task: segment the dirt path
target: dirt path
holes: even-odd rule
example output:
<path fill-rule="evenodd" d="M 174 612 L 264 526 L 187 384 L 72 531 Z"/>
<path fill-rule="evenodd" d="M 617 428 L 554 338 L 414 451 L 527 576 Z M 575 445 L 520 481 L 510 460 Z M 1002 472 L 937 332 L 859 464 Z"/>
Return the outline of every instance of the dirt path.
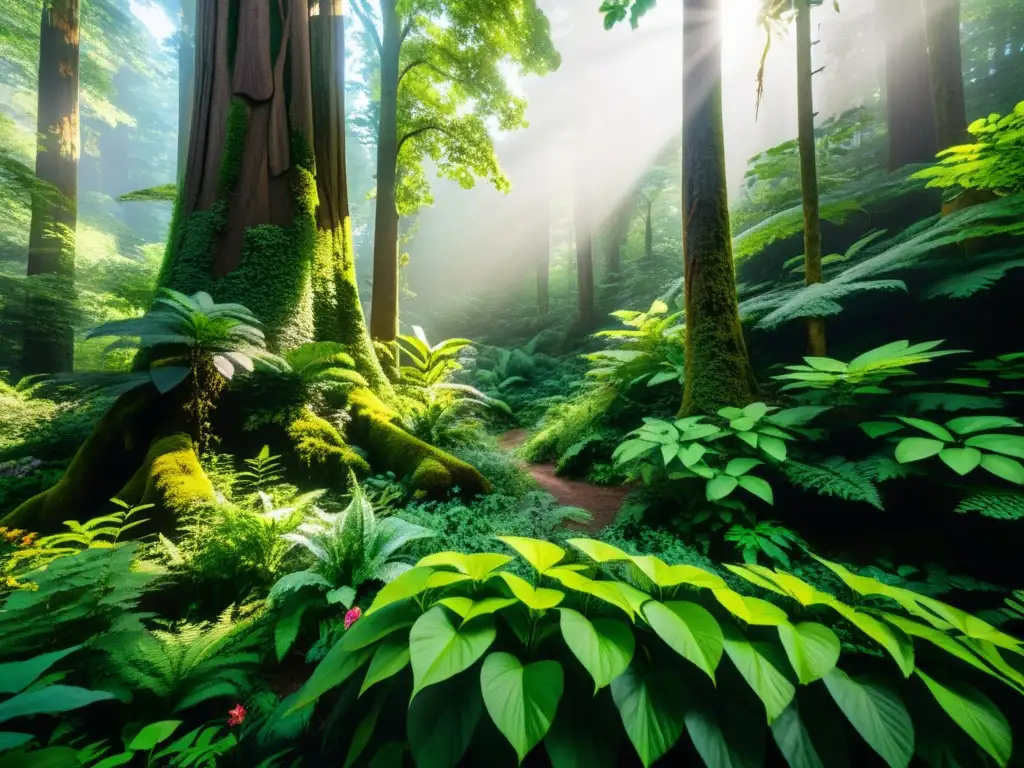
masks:
<path fill-rule="evenodd" d="M 629 490 L 627 486 L 602 486 L 583 481 L 557 477 L 555 464 L 549 462 L 543 464 L 524 464 L 524 468 L 535 480 L 541 488 L 552 495 L 561 505 L 577 507 L 588 511 L 592 517 L 590 522 L 585 524 L 570 524 L 574 527 L 593 533 L 602 529 L 614 521 Z M 519 428 L 507 431 L 501 436 L 499 443 L 503 448 L 511 450 L 524 443 L 528 435 L 526 429 Z"/>

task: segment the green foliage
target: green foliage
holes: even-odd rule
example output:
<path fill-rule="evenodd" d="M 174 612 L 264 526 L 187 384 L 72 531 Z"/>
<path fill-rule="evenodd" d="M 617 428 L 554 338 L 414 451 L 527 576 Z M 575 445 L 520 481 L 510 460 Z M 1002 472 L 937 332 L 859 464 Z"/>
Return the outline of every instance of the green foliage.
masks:
<path fill-rule="evenodd" d="M 873 421 L 861 423 L 861 429 L 871 438 L 885 437 L 896 443 L 895 458 L 899 463 L 912 463 L 936 456 L 959 476 L 968 475 L 979 467 L 1000 478 L 1016 485 L 1024 485 L 1024 467 L 1018 459 L 1024 459 L 1024 437 L 996 430 L 1014 430 L 1024 428 L 1018 420 L 1004 416 L 977 415 L 960 417 L 948 421 L 943 425 L 919 418 L 899 417 L 897 421 Z M 905 436 L 908 428 L 914 431 L 912 436 Z"/>
<path fill-rule="evenodd" d="M 118 200 L 124 202 L 151 201 L 172 202 L 176 200 L 178 192 L 176 184 L 164 184 L 123 194 L 118 196 Z"/>
<path fill-rule="evenodd" d="M 702 726 L 687 729 L 704 761 L 715 766 L 710 750 L 745 750 L 771 733 L 782 755 L 808 754 L 827 731 L 799 705 L 817 695 L 830 697 L 838 707 L 829 726 L 850 736 L 854 730 L 890 765 L 908 765 L 915 748 L 915 726 L 935 703 L 968 735 L 975 753 L 987 752 L 1002 766 L 1009 760 L 1012 740 L 1005 715 L 982 689 L 1002 684 L 1020 693 L 1019 675 L 1006 658 L 1023 653 L 1021 643 L 977 618 L 931 598 L 853 574 L 839 564 L 818 559 L 864 602 L 882 600 L 878 608 L 855 607 L 787 573 L 754 565 L 729 567 L 732 573 L 783 600 L 799 602 L 800 622 L 794 623 L 779 605 L 733 591 L 719 575 L 697 567 L 669 564 L 651 555 L 637 556 L 596 540 L 570 539 L 574 554 L 550 542 L 514 536 L 500 538 L 528 567 L 530 582 L 503 568 L 513 559 L 506 554 L 443 552 L 428 556 L 379 593 L 365 614 L 333 646 L 291 703 L 294 712 L 340 686 L 343 696 L 360 694 L 355 723 L 370 731 L 359 743 L 371 742 L 381 713 L 389 723 L 403 722 L 417 763 L 456 765 L 475 741 L 484 709 L 520 760 L 542 744 L 550 759 L 590 754 L 596 739 L 602 764 L 614 765 L 622 755 L 617 726 L 593 727 L 604 711 L 615 713 L 642 764 L 682 759 L 673 749 L 695 711 Z M 915 674 L 932 697 L 922 702 L 899 679 L 850 677 L 838 665 L 844 653 L 838 636 L 813 618 L 836 613 L 894 661 L 905 679 Z M 412 682 L 412 701 L 388 695 L 392 678 Z M 719 706 L 746 725 L 732 733 L 717 716 Z M 866 656 L 867 667 L 880 670 L 886 662 Z M 949 734 L 928 734 L 943 743 Z M 927 658 L 928 673 L 917 664 Z"/>
<path fill-rule="evenodd" d="M 444 340 L 435 345 L 430 344 L 421 326 L 413 326 L 414 335 L 399 335 L 397 340 L 404 357 L 405 364 L 401 365 L 400 372 L 403 382 L 413 385 L 427 387 L 450 380 L 453 374 L 462 369 L 462 365 L 457 358 L 461 352 L 472 344 L 470 340 L 457 338 Z"/>
<path fill-rule="evenodd" d="M 221 735 L 222 728 L 218 726 L 201 726 L 179 737 L 161 749 L 156 748 L 169 740 L 184 723 L 179 720 L 165 720 L 151 723 L 142 728 L 127 744 L 124 752 L 111 755 L 96 763 L 92 764 L 92 768 L 112 768 L 117 765 L 129 764 L 137 758 L 149 760 L 168 760 L 169 766 L 196 766 L 215 765 L 217 758 L 230 752 L 239 743 L 234 733 L 227 732 Z"/>
<path fill-rule="evenodd" d="M 765 556 L 771 561 L 775 561 L 787 569 L 791 567 L 789 550 L 796 544 L 803 546 L 802 540 L 791 530 L 774 522 L 762 521 L 751 527 L 740 525 L 734 525 L 726 532 L 724 538 L 739 550 L 743 559 L 748 565 L 757 564 L 759 555 Z"/>
<path fill-rule="evenodd" d="M 670 383 L 677 388 L 681 387 L 685 377 L 685 358 L 683 312 L 669 313 L 667 304 L 660 300 L 653 303 L 646 313 L 622 310 L 611 313 L 627 328 L 597 332 L 595 338 L 606 338 L 616 342 L 615 347 L 584 355 L 591 365 L 587 375 L 603 382 L 609 382 L 624 394 L 635 385 L 645 383 L 648 388 Z"/>
<path fill-rule="evenodd" d="M 928 187 L 988 190 L 1001 194 L 1024 193 L 1024 102 L 1020 102 L 1010 114 L 1003 116 L 993 114 L 978 119 L 967 128 L 974 139 L 972 143 L 948 148 L 939 153 L 939 160 L 934 166 L 917 172 L 913 178 L 928 179 Z"/>
<path fill-rule="evenodd" d="M 61 556 L 74 554 L 84 549 L 95 548 L 110 548 L 116 546 L 126 532 L 149 521 L 145 519 L 130 520 L 135 516 L 152 508 L 152 504 L 132 506 L 118 499 L 110 500 L 120 510 L 100 517 L 93 518 L 83 523 L 73 520 L 63 522 L 69 531 L 38 538 L 32 547 L 21 551 L 15 560 L 24 558 L 37 567 L 41 566 Z"/>
<path fill-rule="evenodd" d="M 264 490 L 266 486 L 282 481 L 282 466 L 279 461 L 280 455 L 270 455 L 269 446 L 264 445 L 254 458 L 243 460 L 249 469 L 237 473 L 237 484 L 250 493 L 254 493 Z"/>
<path fill-rule="evenodd" d="M 873 481 L 878 478 L 877 472 L 873 474 L 868 468 L 838 456 L 828 458 L 813 464 L 790 461 L 783 465 L 782 470 L 788 480 L 798 487 L 825 496 L 866 503 L 879 509 L 884 507 L 878 490 Z"/>
<path fill-rule="evenodd" d="M 973 490 L 957 504 L 956 511 L 962 513 L 974 513 L 991 518 L 1005 520 L 1018 520 L 1024 518 L 1024 493 L 1013 489 L 999 488 L 983 488 Z"/>

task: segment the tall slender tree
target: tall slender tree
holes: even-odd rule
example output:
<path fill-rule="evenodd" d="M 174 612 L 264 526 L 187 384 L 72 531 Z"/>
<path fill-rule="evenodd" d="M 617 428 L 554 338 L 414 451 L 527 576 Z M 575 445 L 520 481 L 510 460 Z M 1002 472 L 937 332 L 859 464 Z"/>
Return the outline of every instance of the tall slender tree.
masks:
<path fill-rule="evenodd" d="M 933 105 L 938 150 L 971 142 L 971 137 L 967 130 L 967 114 L 965 102 L 960 30 L 961 0 L 922 0 L 926 23 Z"/>
<path fill-rule="evenodd" d="M 885 95 L 889 140 L 889 170 L 894 171 L 909 164 L 932 162 L 937 151 L 935 116 L 933 105 L 927 37 L 924 14 L 918 0 L 876 0 L 875 10 L 876 26 L 885 46 Z"/>
<path fill-rule="evenodd" d="M 27 272 L 30 279 L 28 314 L 32 320 L 25 325 L 22 358 L 22 374 L 67 372 L 73 368 L 74 343 L 71 315 L 74 292 L 75 237 L 77 222 L 77 182 L 80 139 L 79 114 L 80 0 L 53 0 L 44 4 L 41 15 L 37 120 L 38 128 L 38 147 L 36 158 L 37 189 L 33 196 Z"/>
<path fill-rule="evenodd" d="M 593 202 L 590 198 L 591 182 L 586 164 L 577 158 L 574 164 L 573 222 L 575 239 L 577 290 L 577 322 L 579 329 L 586 330 L 592 326 L 595 315 L 594 245 L 590 207 Z"/>

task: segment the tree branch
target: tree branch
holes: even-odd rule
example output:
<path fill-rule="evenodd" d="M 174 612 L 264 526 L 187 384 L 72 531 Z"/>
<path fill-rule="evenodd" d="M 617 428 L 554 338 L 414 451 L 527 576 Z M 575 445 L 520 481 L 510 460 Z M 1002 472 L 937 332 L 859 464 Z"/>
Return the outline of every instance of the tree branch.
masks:
<path fill-rule="evenodd" d="M 418 59 L 406 65 L 402 70 L 399 75 L 397 83 L 399 84 L 401 83 L 405 75 L 411 70 L 420 65 L 429 63 L 424 59 Z"/>
<path fill-rule="evenodd" d="M 399 42 L 399 46 L 403 43 L 411 31 L 413 26 L 414 17 L 410 15 L 410 17 L 402 31 L 400 35 Z"/>
<path fill-rule="evenodd" d="M 376 27 L 368 12 L 362 4 L 362 0 L 352 0 L 351 5 L 353 11 L 360 20 L 364 28 L 367 32 L 371 36 L 377 50 L 378 56 L 382 58 L 383 49 L 381 40 Z"/>
<path fill-rule="evenodd" d="M 397 144 L 396 157 L 400 154 L 402 148 L 405 142 L 419 135 L 431 130 L 436 130 L 443 133 L 448 134 L 448 132 L 443 126 L 435 124 L 429 124 L 411 131 L 402 137 Z"/>

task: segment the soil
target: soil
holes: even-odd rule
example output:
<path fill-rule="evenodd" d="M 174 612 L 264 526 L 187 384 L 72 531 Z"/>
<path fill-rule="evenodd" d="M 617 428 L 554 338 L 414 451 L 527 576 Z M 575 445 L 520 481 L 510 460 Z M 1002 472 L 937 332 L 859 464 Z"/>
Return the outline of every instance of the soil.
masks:
<path fill-rule="evenodd" d="M 542 489 L 553 496 L 560 505 L 577 507 L 591 513 L 591 520 L 586 524 L 568 523 L 570 527 L 591 533 L 596 533 L 614 521 L 630 488 L 626 486 L 602 486 L 580 480 L 573 480 L 557 476 L 555 464 L 549 463 L 523 465 L 524 469 L 530 474 Z M 518 428 L 504 432 L 499 441 L 500 446 L 507 450 L 511 450 L 523 444 L 529 435 L 526 429 Z"/>

